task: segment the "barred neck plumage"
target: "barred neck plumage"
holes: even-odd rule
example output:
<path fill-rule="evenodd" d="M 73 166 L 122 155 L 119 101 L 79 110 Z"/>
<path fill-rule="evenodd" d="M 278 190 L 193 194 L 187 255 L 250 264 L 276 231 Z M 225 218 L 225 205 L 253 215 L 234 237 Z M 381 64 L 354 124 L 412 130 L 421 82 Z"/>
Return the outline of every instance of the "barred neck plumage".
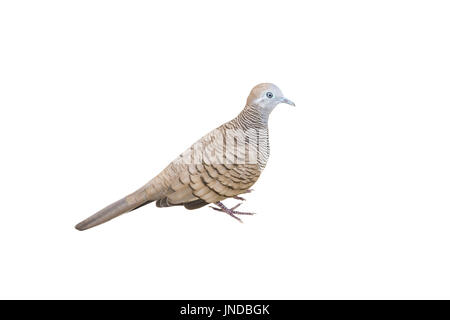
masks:
<path fill-rule="evenodd" d="M 268 125 L 268 121 L 269 113 L 263 111 L 259 106 L 253 105 L 246 105 L 242 111 L 236 118 L 229 122 L 235 129 L 241 129 L 245 130 L 252 129 L 267 129 Z"/>
<path fill-rule="evenodd" d="M 268 123 L 269 112 L 264 112 L 261 107 L 254 105 L 247 105 L 237 117 L 225 124 L 222 128 L 226 130 L 232 130 L 236 133 L 237 132 L 242 135 L 242 138 L 238 140 L 248 144 L 248 148 L 251 152 L 255 152 L 257 163 L 261 171 L 263 170 L 268 160 L 270 153 Z M 244 150 L 247 148 L 245 145 Z"/>

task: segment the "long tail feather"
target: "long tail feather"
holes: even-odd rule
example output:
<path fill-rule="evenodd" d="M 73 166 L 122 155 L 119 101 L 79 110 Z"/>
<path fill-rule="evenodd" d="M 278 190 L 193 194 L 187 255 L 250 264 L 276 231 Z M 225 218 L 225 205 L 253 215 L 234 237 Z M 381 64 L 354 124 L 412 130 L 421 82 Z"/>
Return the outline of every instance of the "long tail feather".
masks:
<path fill-rule="evenodd" d="M 122 199 L 115 202 L 96 213 L 83 221 L 79 223 L 75 226 L 76 229 L 82 231 L 99 225 L 119 216 L 120 215 L 126 213 L 151 202 L 147 198 L 144 190 L 140 189 L 134 193 Z"/>

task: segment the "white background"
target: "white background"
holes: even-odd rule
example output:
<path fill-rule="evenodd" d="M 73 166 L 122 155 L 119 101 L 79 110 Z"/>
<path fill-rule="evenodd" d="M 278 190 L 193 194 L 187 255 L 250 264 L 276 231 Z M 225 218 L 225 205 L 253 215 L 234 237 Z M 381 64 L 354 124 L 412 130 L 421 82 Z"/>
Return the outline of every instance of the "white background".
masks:
<path fill-rule="evenodd" d="M 147 1 L 1 1 L 0 8 L 0 110 L 1 165 L 0 298 L 101 298 L 202 299 L 429 298 L 450 298 L 450 168 L 450 41 L 450 7 L 447 1 L 226 1 L 168 1 L 152 4 Z M 271 160 L 242 209 L 258 212 L 242 224 L 207 207 L 191 212 L 179 207 L 158 210 L 152 204 L 84 233 L 74 230 L 73 225 L 144 184 L 201 136 L 239 113 L 251 88 L 261 82 L 274 82 L 298 107 L 280 105 L 271 115 Z"/>

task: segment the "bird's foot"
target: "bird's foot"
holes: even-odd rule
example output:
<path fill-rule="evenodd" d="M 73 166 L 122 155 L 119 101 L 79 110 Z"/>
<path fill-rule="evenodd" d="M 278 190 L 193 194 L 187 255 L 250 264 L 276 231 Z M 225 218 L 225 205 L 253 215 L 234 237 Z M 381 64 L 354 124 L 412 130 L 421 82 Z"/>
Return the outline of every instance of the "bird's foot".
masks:
<path fill-rule="evenodd" d="M 238 196 L 234 196 L 233 198 L 237 200 L 244 201 L 246 201 L 246 199 L 242 197 Z M 255 190 L 252 189 L 249 189 L 245 191 L 241 194 L 250 193 Z"/>
<path fill-rule="evenodd" d="M 254 215 L 255 213 L 246 212 L 234 211 L 243 203 L 240 203 L 236 205 L 230 209 L 220 202 L 216 202 L 215 204 L 220 208 L 209 206 L 213 209 L 217 211 L 225 212 L 226 213 L 237 220 L 242 223 L 242 220 L 238 217 L 235 215 Z"/>

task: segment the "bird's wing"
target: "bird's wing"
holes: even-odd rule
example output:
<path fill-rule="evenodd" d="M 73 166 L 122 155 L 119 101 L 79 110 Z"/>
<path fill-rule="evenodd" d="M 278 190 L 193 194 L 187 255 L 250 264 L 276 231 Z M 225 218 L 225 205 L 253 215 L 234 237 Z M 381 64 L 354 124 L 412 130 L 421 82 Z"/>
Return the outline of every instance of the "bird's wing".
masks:
<path fill-rule="evenodd" d="M 189 209 L 197 208 L 208 203 L 213 203 L 245 192 L 256 182 L 259 177 L 261 172 L 257 164 L 245 163 L 245 155 L 238 151 L 244 148 L 229 148 L 224 151 L 221 138 L 222 132 L 220 127 L 202 138 L 193 145 L 175 160 L 157 177 L 153 180 L 159 180 L 166 183 L 165 192 L 157 199 L 156 206 L 163 207 L 178 205 L 184 205 Z"/>
<path fill-rule="evenodd" d="M 214 203 L 240 194 L 246 192 L 259 178 L 260 172 L 257 165 L 251 164 L 198 164 L 196 165 L 188 165 L 184 168 L 185 172 L 181 173 L 179 177 L 170 186 L 166 194 L 157 200 L 156 205 L 159 207 L 165 207 L 177 205 L 187 205 L 192 208 L 195 202 L 196 206 L 202 203 L 197 200 L 203 200 L 203 205 L 210 203 Z"/>

